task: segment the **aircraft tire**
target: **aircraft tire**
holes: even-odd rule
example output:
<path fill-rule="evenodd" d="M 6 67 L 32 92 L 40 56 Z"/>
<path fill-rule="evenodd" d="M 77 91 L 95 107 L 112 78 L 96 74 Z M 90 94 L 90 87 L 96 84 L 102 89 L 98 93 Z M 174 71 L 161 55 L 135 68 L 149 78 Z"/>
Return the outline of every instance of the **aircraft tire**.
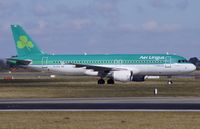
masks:
<path fill-rule="evenodd" d="M 105 84 L 105 80 L 103 79 L 99 79 L 98 82 L 99 85 Z"/>
<path fill-rule="evenodd" d="M 108 79 L 107 82 L 107 84 L 114 84 L 115 83 L 113 79 Z"/>

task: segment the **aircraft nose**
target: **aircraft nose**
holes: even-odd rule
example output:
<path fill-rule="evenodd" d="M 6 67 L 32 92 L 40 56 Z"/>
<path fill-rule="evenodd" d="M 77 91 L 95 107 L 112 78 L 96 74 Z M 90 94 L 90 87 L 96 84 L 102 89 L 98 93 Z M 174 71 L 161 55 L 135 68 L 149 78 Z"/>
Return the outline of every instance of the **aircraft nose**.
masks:
<path fill-rule="evenodd" d="M 196 70 L 196 66 L 194 64 L 190 64 L 188 69 L 191 71 L 195 71 Z"/>

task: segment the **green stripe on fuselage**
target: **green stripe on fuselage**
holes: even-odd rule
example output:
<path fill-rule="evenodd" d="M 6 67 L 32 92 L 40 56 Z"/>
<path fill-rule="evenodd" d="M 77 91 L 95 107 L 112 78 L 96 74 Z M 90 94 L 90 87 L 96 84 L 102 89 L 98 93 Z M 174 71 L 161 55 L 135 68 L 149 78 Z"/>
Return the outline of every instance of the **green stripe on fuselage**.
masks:
<path fill-rule="evenodd" d="M 175 55 L 159 54 L 112 54 L 102 55 L 104 54 L 98 55 L 52 55 L 42 54 L 40 55 L 32 55 L 25 57 L 15 57 L 18 59 L 32 60 L 32 64 L 35 65 L 41 65 L 45 63 L 47 65 L 52 65 L 67 64 L 71 63 L 78 64 L 85 64 L 104 65 L 108 65 L 119 64 L 123 65 L 140 64 L 163 64 L 172 63 L 170 64 L 177 63 L 188 63 L 186 62 L 177 62 L 180 60 L 187 60 L 183 57 Z"/>

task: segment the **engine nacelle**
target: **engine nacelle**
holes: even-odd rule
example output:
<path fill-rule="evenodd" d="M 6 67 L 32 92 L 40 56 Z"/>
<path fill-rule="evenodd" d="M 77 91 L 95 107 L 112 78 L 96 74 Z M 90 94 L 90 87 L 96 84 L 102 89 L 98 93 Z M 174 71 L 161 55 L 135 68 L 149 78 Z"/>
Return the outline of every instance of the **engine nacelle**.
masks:
<path fill-rule="evenodd" d="M 114 71 L 112 74 L 112 78 L 113 76 L 114 80 L 125 82 L 131 81 L 131 77 L 132 75 L 131 71 L 125 70 L 121 71 Z"/>
<path fill-rule="evenodd" d="M 93 76 L 97 76 L 98 74 L 98 72 L 91 70 L 86 70 L 85 73 L 86 75 Z"/>
<path fill-rule="evenodd" d="M 126 82 L 133 81 L 140 82 L 145 81 L 145 76 L 141 75 L 134 75 L 132 71 L 126 70 L 122 70 L 124 71 L 114 71 L 112 74 L 113 79 L 117 81 Z"/>

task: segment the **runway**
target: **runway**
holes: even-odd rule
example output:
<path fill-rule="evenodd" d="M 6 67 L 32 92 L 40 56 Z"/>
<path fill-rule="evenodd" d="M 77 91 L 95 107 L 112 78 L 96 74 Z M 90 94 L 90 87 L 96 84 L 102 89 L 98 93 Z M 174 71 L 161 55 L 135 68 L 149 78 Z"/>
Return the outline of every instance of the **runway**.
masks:
<path fill-rule="evenodd" d="M 54 111 L 200 111 L 200 98 L 196 97 L 186 97 L 188 98 L 182 97 L 119 97 L 113 98 L 64 98 L 54 99 L 56 98 L 50 99 L 52 98 L 46 99 L 0 99 L 0 111 Z"/>

